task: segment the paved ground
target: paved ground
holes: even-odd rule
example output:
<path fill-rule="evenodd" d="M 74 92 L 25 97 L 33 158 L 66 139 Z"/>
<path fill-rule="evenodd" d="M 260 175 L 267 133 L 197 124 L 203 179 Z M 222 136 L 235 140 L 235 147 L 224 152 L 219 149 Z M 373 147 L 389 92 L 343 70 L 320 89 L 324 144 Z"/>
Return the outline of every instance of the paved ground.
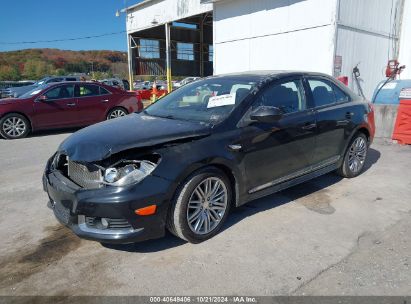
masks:
<path fill-rule="evenodd" d="M 170 235 L 162 239 L 127 246 L 105 247 L 98 243 L 81 240 L 57 223 L 52 213 L 46 206 L 46 196 L 41 187 L 41 175 L 46 160 L 69 133 L 46 133 L 22 140 L 10 141 L 0 140 L 1 161 L 0 234 L 0 295 L 228 295 L 284 295 L 299 294 L 322 295 L 411 295 L 411 289 L 411 170 L 411 148 L 381 143 L 374 145 L 370 151 L 366 171 L 356 179 L 342 179 L 330 174 L 275 195 L 251 203 L 234 211 L 224 229 L 217 237 L 198 245 L 187 244 Z"/>

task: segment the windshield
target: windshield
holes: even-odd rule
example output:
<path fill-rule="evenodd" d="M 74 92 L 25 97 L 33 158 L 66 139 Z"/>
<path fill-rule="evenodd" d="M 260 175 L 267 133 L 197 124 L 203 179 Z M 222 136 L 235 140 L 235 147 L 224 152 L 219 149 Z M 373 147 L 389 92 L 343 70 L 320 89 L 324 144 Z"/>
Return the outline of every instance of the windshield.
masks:
<path fill-rule="evenodd" d="M 241 79 L 222 77 L 220 78 L 213 78 L 201 80 L 188 84 L 165 96 L 146 109 L 145 113 L 149 115 L 174 119 L 186 120 L 203 122 L 215 124 L 224 120 L 239 103 L 246 97 L 256 84 L 255 82 Z"/>
<path fill-rule="evenodd" d="M 27 98 L 29 98 L 39 93 L 47 87 L 47 85 L 42 85 L 37 87 L 36 87 L 32 89 L 18 97 L 18 98 L 22 99 Z"/>
<path fill-rule="evenodd" d="M 45 82 L 50 78 L 48 77 L 44 77 L 46 78 L 41 79 L 33 84 L 36 86 L 39 86 L 45 84 Z"/>

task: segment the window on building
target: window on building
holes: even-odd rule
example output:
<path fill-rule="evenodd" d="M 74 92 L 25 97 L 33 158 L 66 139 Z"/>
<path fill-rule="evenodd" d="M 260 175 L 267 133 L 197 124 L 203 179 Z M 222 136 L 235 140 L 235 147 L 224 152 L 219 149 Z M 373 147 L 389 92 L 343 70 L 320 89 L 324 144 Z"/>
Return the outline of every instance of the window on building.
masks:
<path fill-rule="evenodd" d="M 197 29 L 197 25 L 195 24 L 186 23 L 180 22 L 173 22 L 172 25 L 173 27 L 177 27 L 189 29 L 193 29 L 193 30 Z"/>
<path fill-rule="evenodd" d="M 178 42 L 177 45 L 177 59 L 182 60 L 194 60 L 194 45 L 191 43 L 182 43 Z"/>
<path fill-rule="evenodd" d="M 139 54 L 141 58 L 160 58 L 160 49 L 159 42 L 158 40 L 146 39 L 140 39 L 140 41 Z"/>
<path fill-rule="evenodd" d="M 214 53 L 213 50 L 213 45 L 209 45 L 208 57 L 208 61 L 211 62 L 213 62 Z"/>

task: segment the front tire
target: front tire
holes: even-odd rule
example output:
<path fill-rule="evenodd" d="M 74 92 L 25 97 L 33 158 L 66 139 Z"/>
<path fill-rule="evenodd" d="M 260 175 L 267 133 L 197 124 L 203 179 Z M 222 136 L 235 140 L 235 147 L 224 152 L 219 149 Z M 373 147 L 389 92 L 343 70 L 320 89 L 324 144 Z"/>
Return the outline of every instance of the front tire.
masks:
<path fill-rule="evenodd" d="M 199 243 L 212 237 L 220 231 L 228 215 L 232 201 L 232 188 L 229 180 L 221 170 L 212 167 L 208 167 L 200 170 L 188 177 L 176 194 L 169 212 L 167 222 L 167 227 L 169 231 L 180 238 L 192 243 Z"/>
<path fill-rule="evenodd" d="M 28 120 L 23 116 L 19 114 L 15 113 L 10 113 L 1 118 L 0 123 L 0 134 L 6 139 L 18 139 L 26 137 L 30 131 L 30 124 Z"/>
<path fill-rule="evenodd" d="M 345 153 L 343 161 L 340 167 L 337 171 L 337 174 L 343 177 L 348 178 L 352 178 L 358 176 L 362 171 L 365 163 L 368 150 L 368 142 L 367 138 L 363 133 L 359 132 L 360 133 L 355 134 L 350 143 Z"/>

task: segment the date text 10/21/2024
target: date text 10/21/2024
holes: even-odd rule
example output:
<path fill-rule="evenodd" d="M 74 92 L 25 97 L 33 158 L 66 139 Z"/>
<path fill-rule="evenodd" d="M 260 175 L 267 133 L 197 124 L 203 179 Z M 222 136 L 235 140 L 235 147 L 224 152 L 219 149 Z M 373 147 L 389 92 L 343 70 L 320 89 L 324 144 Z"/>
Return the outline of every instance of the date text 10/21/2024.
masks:
<path fill-rule="evenodd" d="M 230 297 L 222 296 L 197 296 L 193 297 L 189 296 L 181 296 L 183 297 L 173 296 L 168 297 L 166 296 L 159 297 L 150 297 L 150 303 L 257 303 L 257 299 L 255 297 L 241 296 L 234 296 Z"/>

